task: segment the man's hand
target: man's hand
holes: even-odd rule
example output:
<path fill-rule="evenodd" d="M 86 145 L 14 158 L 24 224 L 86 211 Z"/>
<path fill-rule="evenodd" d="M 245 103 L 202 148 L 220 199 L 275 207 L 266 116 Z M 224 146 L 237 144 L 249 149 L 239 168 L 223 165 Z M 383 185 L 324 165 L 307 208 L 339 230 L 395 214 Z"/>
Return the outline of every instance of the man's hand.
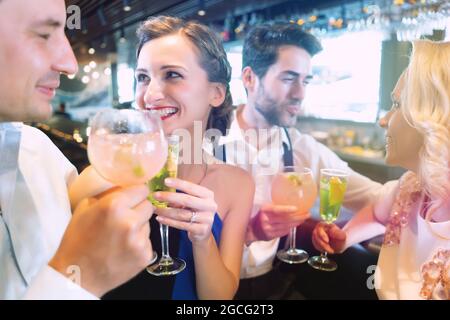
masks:
<path fill-rule="evenodd" d="M 67 268 L 73 265 L 80 268 L 81 286 L 99 297 L 130 279 L 145 268 L 151 262 L 153 255 L 152 245 L 149 238 L 150 232 L 149 221 L 155 209 L 147 199 L 149 191 L 146 185 L 123 188 L 114 188 L 94 197 L 89 190 L 85 190 L 89 196 L 75 204 L 75 210 L 58 249 L 56 253 L 49 263 L 49 265 L 67 277 Z M 82 175 L 77 187 L 81 188 L 80 183 L 87 177 Z M 85 189 L 89 189 L 89 184 L 85 184 Z"/>
<path fill-rule="evenodd" d="M 247 230 L 246 241 L 247 246 L 254 241 L 267 241 L 287 235 L 289 233 L 290 229 L 298 226 L 310 217 L 310 213 L 298 211 L 295 206 L 285 206 L 269 204 L 262 206 L 257 215 L 251 220 Z"/>

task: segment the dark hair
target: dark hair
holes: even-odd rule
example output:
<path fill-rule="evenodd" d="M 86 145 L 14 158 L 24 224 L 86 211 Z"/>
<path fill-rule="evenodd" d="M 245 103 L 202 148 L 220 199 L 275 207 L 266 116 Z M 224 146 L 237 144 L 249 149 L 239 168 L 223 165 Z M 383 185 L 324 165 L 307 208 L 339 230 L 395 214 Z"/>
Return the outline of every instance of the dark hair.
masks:
<path fill-rule="evenodd" d="M 229 127 L 233 108 L 229 83 L 231 79 L 231 67 L 227 59 L 226 54 L 220 39 L 210 28 L 197 22 L 191 21 L 186 21 L 179 18 L 167 16 L 159 16 L 148 19 L 140 26 L 137 32 L 139 40 L 137 52 L 138 57 L 142 48 L 148 41 L 179 32 L 190 40 L 196 46 L 200 53 L 200 66 L 206 71 L 209 81 L 223 84 L 226 89 L 226 96 L 223 103 L 218 107 L 212 108 L 208 120 L 206 129 L 214 128 L 220 130 L 223 135 L 226 135 L 226 131 Z"/>
<path fill-rule="evenodd" d="M 278 55 L 278 51 L 281 46 L 290 45 L 296 46 L 305 50 L 312 56 L 313 56 L 322 50 L 322 46 L 316 37 L 302 30 L 301 26 L 291 23 L 273 23 L 271 24 L 262 24 L 251 29 L 247 34 L 245 38 L 243 50 L 243 61 L 242 68 L 249 66 L 259 78 L 263 78 L 270 66 L 277 62 Z"/>

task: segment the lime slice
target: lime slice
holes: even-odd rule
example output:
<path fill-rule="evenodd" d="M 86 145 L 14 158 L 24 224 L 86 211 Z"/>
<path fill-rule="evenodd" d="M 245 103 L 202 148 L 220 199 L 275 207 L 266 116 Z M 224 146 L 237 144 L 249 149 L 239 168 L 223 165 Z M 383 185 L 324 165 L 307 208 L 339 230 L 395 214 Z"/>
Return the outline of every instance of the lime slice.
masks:
<path fill-rule="evenodd" d="M 290 182 L 294 187 L 298 187 L 302 185 L 302 182 L 299 176 L 294 174 L 289 174 L 291 175 L 287 175 L 289 176 L 287 177 Z"/>
<path fill-rule="evenodd" d="M 140 178 L 144 176 L 145 175 L 145 171 L 141 165 L 138 165 L 133 168 L 133 173 L 135 176 Z"/>
<path fill-rule="evenodd" d="M 332 206 L 337 205 L 335 204 L 341 205 L 343 200 L 346 189 L 346 183 L 345 181 L 341 181 L 338 177 L 331 177 L 329 181 L 330 186 L 329 199 L 329 205 Z"/>
<path fill-rule="evenodd" d="M 169 176 L 169 173 L 165 165 L 156 176 L 151 179 L 148 183 L 148 185 L 150 193 L 148 197 L 148 200 L 156 207 L 161 208 L 165 208 L 167 207 L 167 203 L 159 201 L 153 198 L 153 193 L 159 191 L 166 191 L 170 189 L 165 186 L 164 180 Z"/>

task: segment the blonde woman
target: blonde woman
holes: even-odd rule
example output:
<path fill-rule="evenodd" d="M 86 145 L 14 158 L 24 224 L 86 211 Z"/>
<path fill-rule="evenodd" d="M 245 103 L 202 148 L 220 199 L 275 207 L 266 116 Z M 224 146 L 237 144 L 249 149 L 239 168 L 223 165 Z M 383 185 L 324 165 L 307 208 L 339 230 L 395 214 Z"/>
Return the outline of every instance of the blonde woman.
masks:
<path fill-rule="evenodd" d="M 342 252 L 351 245 L 367 239 L 381 231 L 386 232 L 375 275 L 375 288 L 380 299 L 450 299 L 450 171 L 449 167 L 450 149 L 450 42 L 415 41 L 413 45 L 413 50 L 409 65 L 400 78 L 392 94 L 393 107 L 380 121 L 380 125 L 386 129 L 386 164 L 401 166 L 408 170 L 399 181 L 390 183 L 390 191 L 384 194 L 374 206 L 367 207 L 359 212 L 342 230 L 333 225 L 318 224 L 313 233 L 313 242 L 316 248 L 331 253 Z"/>

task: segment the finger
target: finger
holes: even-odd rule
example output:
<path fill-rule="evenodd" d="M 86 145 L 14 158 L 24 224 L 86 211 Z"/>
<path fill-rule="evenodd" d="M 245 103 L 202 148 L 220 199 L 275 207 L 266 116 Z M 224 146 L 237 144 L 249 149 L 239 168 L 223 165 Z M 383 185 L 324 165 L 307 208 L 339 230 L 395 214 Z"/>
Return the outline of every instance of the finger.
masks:
<path fill-rule="evenodd" d="M 178 193 L 170 192 L 157 192 L 152 195 L 156 200 L 168 202 L 172 206 L 174 205 L 178 207 L 187 207 L 192 209 L 196 211 L 212 211 L 214 212 L 218 209 L 213 199 L 209 199 L 212 201 L 210 201 L 187 194 Z"/>
<path fill-rule="evenodd" d="M 298 221 L 303 221 L 311 218 L 311 214 L 308 212 L 302 212 L 298 211 L 294 213 L 289 213 L 285 216 L 292 217 L 294 219 L 296 219 Z M 281 218 L 281 215 L 280 216 Z"/>
<path fill-rule="evenodd" d="M 299 224 L 310 218 L 310 214 L 292 214 L 280 215 L 274 214 L 276 215 L 271 214 L 267 214 L 268 218 L 271 223 L 286 223 Z"/>
<path fill-rule="evenodd" d="M 139 232 L 139 235 L 140 247 L 142 251 L 146 256 L 145 261 L 145 265 L 147 265 L 155 259 L 154 255 L 153 248 L 152 244 L 150 240 L 150 224 L 148 223 L 144 226 L 143 226 Z"/>
<path fill-rule="evenodd" d="M 304 220 L 310 219 L 311 218 L 311 214 L 308 210 L 307 212 L 303 212 L 299 213 L 299 217 Z"/>
<path fill-rule="evenodd" d="M 314 243 L 315 239 L 318 239 L 319 238 L 318 231 L 318 227 L 315 227 L 312 232 L 311 238 Z"/>
<path fill-rule="evenodd" d="M 204 199 L 212 198 L 214 197 L 214 193 L 209 189 L 200 185 L 187 181 L 176 178 L 166 178 L 165 180 L 165 184 L 169 187 L 174 188 L 192 196 Z"/>
<path fill-rule="evenodd" d="M 292 228 L 290 226 L 282 225 L 267 225 L 265 229 L 272 233 L 275 233 L 280 234 L 280 233 L 284 235 L 288 234 Z"/>
<path fill-rule="evenodd" d="M 280 238 L 286 236 L 288 233 L 289 235 L 289 229 L 284 228 L 280 228 L 270 227 L 271 228 L 266 228 L 262 230 L 262 234 L 263 234 L 270 239 Z"/>
<path fill-rule="evenodd" d="M 320 240 L 326 243 L 329 243 L 329 238 L 327 233 L 324 228 L 319 228 L 318 231 L 318 236 Z"/>
<path fill-rule="evenodd" d="M 270 213 L 279 214 L 281 214 L 294 213 L 298 211 L 298 209 L 296 206 L 282 205 L 265 204 L 261 207 L 260 211 L 266 211 Z"/>
<path fill-rule="evenodd" d="M 313 238 L 313 243 L 317 250 L 321 251 L 325 251 L 328 253 L 333 254 L 334 252 L 334 251 L 331 246 L 327 243 L 323 242 L 320 238 Z"/>
<path fill-rule="evenodd" d="M 317 225 L 317 229 L 319 230 L 323 230 L 324 232 L 328 234 L 329 231 L 332 226 L 332 224 L 330 224 L 323 222 L 319 222 Z"/>
<path fill-rule="evenodd" d="M 198 223 L 193 223 L 181 221 L 165 217 L 159 216 L 156 219 L 161 223 L 167 225 L 167 226 L 193 233 L 193 234 L 197 234 L 199 233 L 199 229 L 202 225 Z"/>
<path fill-rule="evenodd" d="M 320 231 L 324 231 L 319 229 L 318 228 L 317 232 L 313 232 L 313 236 L 312 239 L 320 249 L 320 250 L 325 251 L 329 253 L 334 253 L 334 251 L 330 244 L 322 239 L 319 235 Z"/>
<path fill-rule="evenodd" d="M 268 215 L 268 219 L 269 223 L 274 224 L 292 224 L 299 223 L 303 221 L 303 219 L 298 219 L 300 218 L 293 216 L 295 217 L 289 216 L 283 217 L 271 215 Z"/>
<path fill-rule="evenodd" d="M 323 251 L 324 250 L 322 246 L 319 245 L 317 238 L 317 236 L 312 236 L 312 243 L 315 249 L 319 251 Z"/>
<path fill-rule="evenodd" d="M 73 208 L 73 214 L 76 214 L 76 212 L 82 212 L 86 210 L 90 207 L 95 205 L 98 201 L 96 198 L 85 198 L 77 204 L 75 208 Z"/>
<path fill-rule="evenodd" d="M 148 224 L 148 222 L 151 218 L 154 212 L 154 208 L 150 201 L 144 200 L 131 210 L 135 213 L 132 214 L 136 217 L 137 220 L 142 222 L 142 224 Z"/>
<path fill-rule="evenodd" d="M 346 239 L 346 235 L 345 232 L 344 232 L 336 226 L 333 226 L 330 230 L 329 234 L 331 238 L 338 240 L 344 240 Z"/>
<path fill-rule="evenodd" d="M 335 252 L 333 248 L 328 244 L 324 244 L 324 248 L 326 252 L 330 254 L 334 254 Z"/>
<path fill-rule="evenodd" d="M 192 216 L 192 211 L 184 209 L 168 207 L 169 208 L 157 208 L 156 210 L 156 214 L 161 217 L 165 217 L 169 218 L 183 221 L 187 221 L 189 222 Z"/>
<path fill-rule="evenodd" d="M 301 222 L 291 222 L 287 223 L 285 222 L 283 223 L 271 223 L 272 226 L 276 228 L 283 228 L 288 230 L 292 228 L 296 228 L 300 226 L 301 224 Z"/>
<path fill-rule="evenodd" d="M 132 208 L 136 206 L 142 202 L 142 201 L 146 200 L 149 193 L 148 187 L 145 185 L 140 185 L 138 186 L 134 186 L 120 189 L 120 190 L 111 194 L 106 197 L 110 200 L 114 201 L 114 205 L 119 209 L 123 209 Z"/>
<path fill-rule="evenodd" d="M 157 211 L 158 216 L 170 218 L 174 220 L 182 221 L 190 223 L 192 218 L 195 216 L 195 223 L 199 223 L 212 224 L 214 216 L 207 212 L 197 212 L 189 210 L 183 209 L 172 208 L 158 208 Z"/>
<path fill-rule="evenodd" d="M 279 229 L 274 228 L 271 232 L 273 238 L 279 238 L 287 236 L 290 232 L 290 229 L 281 228 Z"/>
<path fill-rule="evenodd" d="M 120 192 L 121 190 L 121 188 L 117 186 L 112 187 L 112 188 L 100 193 L 93 197 L 93 198 L 100 199 L 109 195 L 115 192 Z"/>
<path fill-rule="evenodd" d="M 140 229 L 139 232 L 139 236 L 142 241 L 145 241 L 143 240 L 149 241 L 150 237 L 150 231 L 151 233 L 150 225 L 147 220 L 147 223 L 143 224 Z"/>
<path fill-rule="evenodd" d="M 69 192 L 72 208 L 76 207 L 77 205 L 82 199 L 92 197 L 96 197 L 108 190 L 112 189 L 115 185 L 101 177 L 97 172 L 92 166 L 88 166 L 74 181 L 70 186 Z"/>

